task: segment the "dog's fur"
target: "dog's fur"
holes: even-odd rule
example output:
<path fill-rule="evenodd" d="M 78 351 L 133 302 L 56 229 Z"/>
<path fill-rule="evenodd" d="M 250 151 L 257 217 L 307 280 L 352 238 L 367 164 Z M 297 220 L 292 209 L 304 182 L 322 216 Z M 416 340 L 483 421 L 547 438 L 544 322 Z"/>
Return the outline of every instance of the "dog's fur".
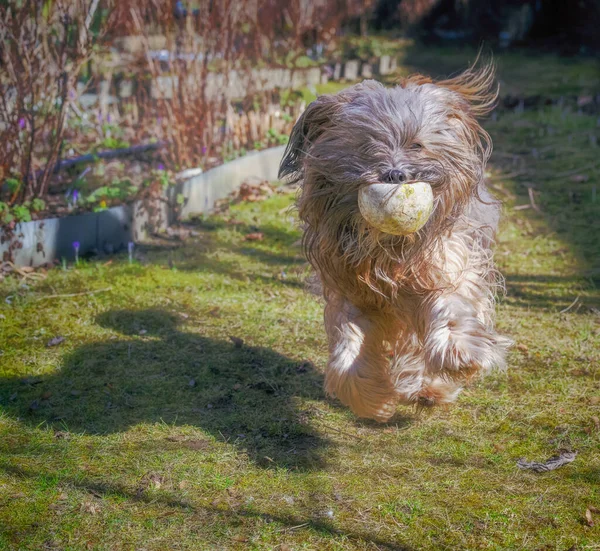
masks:
<path fill-rule="evenodd" d="M 398 403 L 428 406 L 453 402 L 467 379 L 496 366 L 502 367 L 509 340 L 493 332 L 495 293 L 502 280 L 493 267 L 491 247 L 499 217 L 499 206 L 484 187 L 484 172 L 491 148 L 490 138 L 476 120 L 492 109 L 496 98 L 493 66 L 471 69 L 452 79 L 436 82 L 418 74 L 389 89 L 369 79 L 334 95 L 323 95 L 311 103 L 295 125 L 279 173 L 301 183 L 298 201 L 299 216 L 304 224 L 303 248 L 321 283 L 325 302 L 325 326 L 330 346 L 325 388 L 360 416 L 385 421 L 393 414 Z M 429 181 L 434 191 L 434 214 L 417 234 L 402 237 L 386 234 L 368 225 L 358 209 L 358 190 L 362 185 L 379 183 L 392 168 L 402 169 L 408 181 Z"/>

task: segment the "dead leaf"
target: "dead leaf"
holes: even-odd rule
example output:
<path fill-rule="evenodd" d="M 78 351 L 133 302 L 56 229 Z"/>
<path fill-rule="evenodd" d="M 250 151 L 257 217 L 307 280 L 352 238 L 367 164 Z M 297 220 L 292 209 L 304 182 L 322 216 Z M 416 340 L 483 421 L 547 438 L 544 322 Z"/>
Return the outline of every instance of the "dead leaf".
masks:
<path fill-rule="evenodd" d="M 578 174 L 571 176 L 570 180 L 577 183 L 586 182 L 589 178 L 589 176 L 585 174 Z"/>
<path fill-rule="evenodd" d="M 220 308 L 218 307 L 214 307 L 207 313 L 213 317 L 220 317 Z"/>
<path fill-rule="evenodd" d="M 57 346 L 64 342 L 65 340 L 65 338 L 61 336 L 58 336 L 53 338 L 47 343 L 47 347 L 52 347 Z"/>
<path fill-rule="evenodd" d="M 587 508 L 585 513 L 585 517 L 587 526 L 592 527 L 594 526 L 594 520 L 593 522 L 592 511 L 589 509 L 591 508 Z"/>
<path fill-rule="evenodd" d="M 529 470 L 539 473 L 554 470 L 562 466 L 570 463 L 574 461 L 578 452 L 562 451 L 557 455 L 553 456 L 543 463 L 539 462 L 530 462 L 522 458 L 518 460 L 517 465 L 520 469 Z"/>
<path fill-rule="evenodd" d="M 99 512 L 101 508 L 99 504 L 93 501 L 84 501 L 81 506 L 81 510 L 84 512 L 94 515 L 98 513 Z"/>
<path fill-rule="evenodd" d="M 233 390 L 240 390 L 242 385 L 238 383 L 237 383 L 233 386 Z"/>
<path fill-rule="evenodd" d="M 600 429 L 600 418 L 597 416 L 592 416 L 591 419 L 595 427 L 596 431 L 599 431 Z"/>
<path fill-rule="evenodd" d="M 188 487 L 189 487 L 189 482 L 185 480 L 183 480 L 179 482 L 179 489 L 183 490 L 184 489 Z"/>
<path fill-rule="evenodd" d="M 53 394 L 49 391 L 44 391 L 46 392 L 42 393 L 41 398 L 43 400 L 48 400 L 52 395 Z"/>
<path fill-rule="evenodd" d="M 516 347 L 517 351 L 518 350 L 525 355 L 529 353 L 529 349 L 527 345 L 523 344 L 517 344 Z"/>
<path fill-rule="evenodd" d="M 238 337 L 233 336 L 229 336 L 229 339 L 232 341 L 236 348 L 241 348 L 244 344 L 244 340 Z"/>
<path fill-rule="evenodd" d="M 600 404 L 600 397 L 598 396 L 594 396 L 589 398 L 589 404 L 592 405 L 596 405 Z"/>
<path fill-rule="evenodd" d="M 140 495 L 148 488 L 160 489 L 164 482 L 164 478 L 160 474 L 156 473 L 149 473 L 144 475 L 141 480 L 137 490 L 137 494 Z"/>
<path fill-rule="evenodd" d="M 261 232 L 256 232 L 248 234 L 244 237 L 245 242 L 246 241 L 262 241 L 264 238 L 264 234 Z"/>

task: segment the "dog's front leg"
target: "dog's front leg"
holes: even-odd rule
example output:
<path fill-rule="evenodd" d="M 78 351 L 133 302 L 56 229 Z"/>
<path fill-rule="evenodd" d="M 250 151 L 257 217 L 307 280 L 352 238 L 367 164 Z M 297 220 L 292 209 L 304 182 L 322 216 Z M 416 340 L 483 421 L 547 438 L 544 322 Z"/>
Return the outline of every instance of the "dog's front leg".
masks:
<path fill-rule="evenodd" d="M 429 299 L 424 307 L 423 327 L 427 371 L 431 374 L 438 374 L 449 379 L 464 380 L 480 372 L 486 372 L 496 367 L 503 367 L 505 363 L 505 353 L 511 341 L 495 333 L 492 327 L 493 311 L 493 301 L 483 293 L 479 295 L 472 292 L 473 288 L 463 289 L 459 287 L 454 293 L 442 293 Z"/>
<path fill-rule="evenodd" d="M 329 358 L 325 381 L 326 391 L 351 408 L 357 416 L 376 419 L 381 422 L 385 421 L 393 415 L 397 401 L 397 397 L 390 373 L 390 363 L 384 344 L 386 329 L 383 320 L 365 314 L 348 302 L 340 298 L 331 298 L 325 307 L 325 324 L 329 342 Z"/>

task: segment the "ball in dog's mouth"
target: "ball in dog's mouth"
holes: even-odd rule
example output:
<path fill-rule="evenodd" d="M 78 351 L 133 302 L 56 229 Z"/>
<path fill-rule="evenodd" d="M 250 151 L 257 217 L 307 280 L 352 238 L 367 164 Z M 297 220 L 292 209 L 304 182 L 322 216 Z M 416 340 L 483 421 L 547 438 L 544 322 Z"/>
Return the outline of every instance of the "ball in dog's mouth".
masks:
<path fill-rule="evenodd" d="M 358 203 L 361 214 L 369 224 L 383 232 L 394 235 L 408 235 L 417 231 L 425 225 L 433 210 L 433 193 L 430 185 L 425 182 L 412 182 L 403 184 L 396 184 L 380 183 L 362 186 L 359 191 Z"/>

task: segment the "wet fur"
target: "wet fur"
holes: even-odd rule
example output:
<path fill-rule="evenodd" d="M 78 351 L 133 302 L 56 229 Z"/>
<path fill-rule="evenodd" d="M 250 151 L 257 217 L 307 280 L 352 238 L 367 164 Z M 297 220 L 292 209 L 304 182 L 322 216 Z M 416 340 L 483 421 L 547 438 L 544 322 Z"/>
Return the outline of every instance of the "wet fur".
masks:
<path fill-rule="evenodd" d="M 418 74 L 389 89 L 375 81 L 365 81 L 334 95 L 322 96 L 312 102 L 294 126 L 279 174 L 301 184 L 297 205 L 304 227 L 303 248 L 321 283 L 325 302 L 325 327 L 330 345 L 325 387 L 358 415 L 383 421 L 392 416 L 398 403 L 428 406 L 455 401 L 465 381 L 482 372 L 504 365 L 505 350 L 511 342 L 495 333 L 493 326 L 496 290 L 501 280 L 494 268 L 491 249 L 499 216 L 499 207 L 484 187 L 484 172 L 492 141 L 476 120 L 493 108 L 496 97 L 493 66 L 470 70 L 450 80 L 435 82 Z M 362 185 L 378 183 L 391 168 L 402 169 L 410 179 L 430 182 L 434 193 L 434 211 L 421 231 L 404 237 L 385 234 L 368 225 L 358 209 L 358 191 Z"/>

